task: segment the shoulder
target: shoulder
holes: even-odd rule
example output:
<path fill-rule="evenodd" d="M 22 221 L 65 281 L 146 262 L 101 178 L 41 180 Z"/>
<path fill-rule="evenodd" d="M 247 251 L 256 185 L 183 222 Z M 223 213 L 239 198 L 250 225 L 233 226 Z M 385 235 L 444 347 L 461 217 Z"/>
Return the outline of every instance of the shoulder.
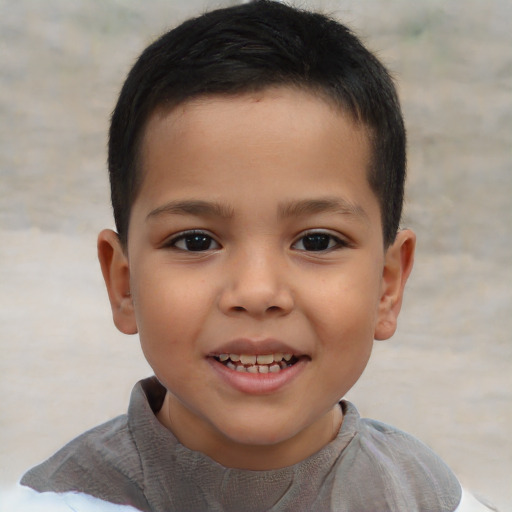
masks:
<path fill-rule="evenodd" d="M 433 450 L 417 438 L 397 428 L 375 420 L 360 418 L 357 439 L 359 446 L 378 466 L 383 468 L 392 467 L 396 470 L 405 469 L 411 476 L 415 474 L 413 470 L 418 471 L 422 478 L 426 477 L 433 481 L 448 481 L 453 482 L 457 481 L 451 470 Z"/>
<path fill-rule="evenodd" d="M 165 395 L 165 390 L 154 377 L 137 382 L 133 389 L 127 415 L 122 415 L 92 429 L 77 437 L 43 463 L 31 469 L 22 477 L 21 484 L 39 493 L 57 493 L 63 496 L 85 495 L 114 504 L 129 504 L 141 510 L 150 509 L 145 493 L 147 481 L 144 476 L 144 468 L 152 467 L 154 460 L 152 455 L 159 452 L 159 446 L 155 439 L 163 429 L 154 414 L 161 404 Z M 143 457 L 146 463 L 143 469 Z"/>
<path fill-rule="evenodd" d="M 3 491 L 0 500 L 0 509 L 4 512 L 136 512 L 139 510 L 130 506 L 113 504 L 86 494 L 73 492 L 64 493 L 46 492 L 38 492 L 30 488 L 22 486 L 18 486 L 15 488 L 7 491 Z"/>
<path fill-rule="evenodd" d="M 357 486 L 362 482 L 365 489 L 360 488 L 358 492 L 364 495 L 369 510 L 410 511 L 432 510 L 450 512 L 488 512 L 496 509 L 482 503 L 461 487 L 457 478 L 443 460 L 426 445 L 412 435 L 394 427 L 372 419 L 360 418 L 356 408 L 349 401 L 342 404 L 352 438 L 345 450 L 348 463 L 341 463 L 339 467 L 350 468 L 341 472 L 350 474 L 348 480 Z"/>
<path fill-rule="evenodd" d="M 352 493 L 364 495 L 370 509 L 397 511 L 432 510 L 447 512 L 454 512 L 461 501 L 462 490 L 457 478 L 444 462 L 427 446 L 411 435 L 389 425 L 374 420 L 360 418 L 354 406 L 348 402 L 344 402 L 346 428 L 352 430 L 352 439 L 341 455 L 337 470 L 337 478 L 342 488 L 349 483 Z"/>
<path fill-rule="evenodd" d="M 437 454 L 425 444 L 410 434 L 388 424 L 368 418 L 361 418 L 353 405 L 346 401 L 346 417 L 352 417 L 355 443 L 359 451 L 359 456 L 372 461 L 381 469 L 392 468 L 396 470 L 403 468 L 410 472 L 412 467 L 434 479 L 438 476 L 443 479 L 447 477 L 454 480 L 453 473 Z"/>
<path fill-rule="evenodd" d="M 412 435 L 397 428 L 379 421 L 366 418 L 360 418 L 359 423 L 358 433 L 357 439 L 360 445 L 369 451 L 369 456 L 374 456 L 385 465 L 386 460 L 391 460 L 397 464 L 404 464 L 408 467 L 413 463 L 418 462 L 426 471 L 433 465 L 433 469 L 451 472 L 446 465 L 434 451 L 421 441 Z"/>
<path fill-rule="evenodd" d="M 126 415 L 122 415 L 92 429 L 77 437 L 41 464 L 31 469 L 22 477 L 21 484 L 42 494 L 67 493 L 89 495 L 114 503 L 126 503 L 128 498 L 128 502 L 137 506 L 145 502 L 142 491 L 142 469 L 139 455 L 129 428 Z"/>

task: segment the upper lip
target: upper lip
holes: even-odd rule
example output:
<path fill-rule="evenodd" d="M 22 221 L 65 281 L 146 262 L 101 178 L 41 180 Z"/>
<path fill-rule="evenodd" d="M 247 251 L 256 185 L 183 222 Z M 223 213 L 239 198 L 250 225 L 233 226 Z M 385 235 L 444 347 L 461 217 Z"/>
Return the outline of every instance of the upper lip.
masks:
<path fill-rule="evenodd" d="M 269 338 L 262 339 L 244 338 L 239 338 L 220 345 L 210 352 L 209 356 L 217 356 L 221 354 L 233 354 L 256 355 L 275 354 L 277 353 L 290 354 L 297 356 L 303 355 L 303 353 L 290 345 L 277 339 Z"/>

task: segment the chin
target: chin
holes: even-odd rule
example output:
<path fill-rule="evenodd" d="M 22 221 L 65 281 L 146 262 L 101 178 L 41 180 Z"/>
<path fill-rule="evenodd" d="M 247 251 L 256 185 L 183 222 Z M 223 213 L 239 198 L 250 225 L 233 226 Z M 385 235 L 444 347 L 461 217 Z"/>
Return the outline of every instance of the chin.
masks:
<path fill-rule="evenodd" d="M 242 445 L 259 447 L 270 446 L 274 446 L 291 440 L 298 432 L 290 428 L 289 422 L 281 424 L 271 424 L 270 426 L 266 420 L 258 422 L 253 420 L 246 423 L 235 425 L 232 423 L 225 429 L 220 430 L 224 437 L 233 443 Z"/>

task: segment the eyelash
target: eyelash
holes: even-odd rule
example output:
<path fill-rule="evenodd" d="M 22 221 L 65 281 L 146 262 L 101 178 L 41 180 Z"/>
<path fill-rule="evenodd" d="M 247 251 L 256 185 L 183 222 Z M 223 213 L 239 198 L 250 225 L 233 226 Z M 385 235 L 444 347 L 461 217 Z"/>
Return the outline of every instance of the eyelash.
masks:
<path fill-rule="evenodd" d="M 300 235 L 300 236 L 294 244 L 292 244 L 292 248 L 294 248 L 299 251 L 317 253 L 323 253 L 332 251 L 351 246 L 347 241 L 326 231 L 309 231 Z M 304 240 L 309 237 L 311 238 L 315 236 L 324 237 L 324 241 L 328 241 L 328 247 L 324 248 L 307 250 L 304 246 Z M 301 241 L 304 249 L 297 249 L 295 246 Z"/>
<path fill-rule="evenodd" d="M 211 235 L 204 231 L 198 230 L 192 230 L 183 232 L 164 243 L 164 247 L 170 248 L 185 252 L 204 252 L 212 250 L 216 250 L 220 248 L 220 245 Z M 202 238 L 204 242 L 205 241 L 209 242 L 209 246 L 203 249 L 193 250 L 189 248 L 185 247 L 178 247 L 179 242 L 184 241 L 187 245 L 187 238 L 189 242 L 195 237 L 197 242 L 198 240 L 200 244 L 202 242 L 198 239 Z M 218 247 L 211 248 L 212 243 Z"/>
<path fill-rule="evenodd" d="M 325 231 L 311 231 L 303 233 L 291 246 L 291 248 L 302 252 L 323 253 L 328 252 L 346 247 L 350 245 L 347 241 Z M 203 252 L 220 249 L 221 245 L 207 232 L 199 230 L 190 230 L 175 236 L 165 243 L 163 247 L 167 247 L 186 252 Z M 327 242 L 328 246 L 324 248 L 314 248 L 310 245 L 309 251 L 304 241 L 309 238 L 309 243 L 314 244 L 319 242 L 319 240 L 313 240 L 313 237 L 322 237 L 321 244 Z M 190 247 L 190 243 L 199 243 L 195 250 Z M 184 248 L 177 245 L 181 242 L 184 242 Z M 302 248 L 297 248 L 297 245 L 302 242 Z M 208 244 L 202 247 L 201 244 Z M 211 247 L 213 243 L 216 247 Z"/>

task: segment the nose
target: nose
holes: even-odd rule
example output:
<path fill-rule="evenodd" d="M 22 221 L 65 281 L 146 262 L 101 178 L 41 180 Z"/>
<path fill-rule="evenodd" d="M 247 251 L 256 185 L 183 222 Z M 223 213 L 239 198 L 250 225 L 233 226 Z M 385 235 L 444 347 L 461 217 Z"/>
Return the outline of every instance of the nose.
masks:
<path fill-rule="evenodd" d="M 261 250 L 258 254 L 240 254 L 233 258 L 226 270 L 226 278 L 219 302 L 219 307 L 227 315 L 244 314 L 255 317 L 287 315 L 294 308 L 294 298 L 287 279 L 286 263 L 279 261 L 279 257 L 275 257 Z"/>

